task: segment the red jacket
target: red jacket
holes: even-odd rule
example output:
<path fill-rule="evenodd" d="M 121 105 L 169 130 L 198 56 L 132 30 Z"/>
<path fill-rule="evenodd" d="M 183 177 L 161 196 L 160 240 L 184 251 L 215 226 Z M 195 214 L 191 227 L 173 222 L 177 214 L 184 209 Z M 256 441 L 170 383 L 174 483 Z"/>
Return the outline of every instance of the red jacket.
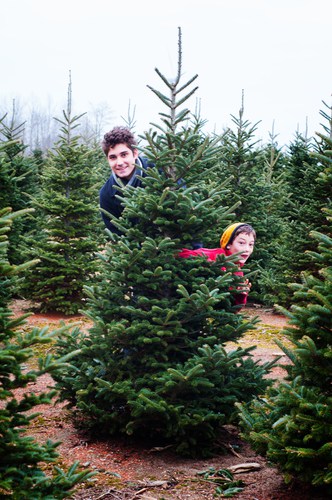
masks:
<path fill-rule="evenodd" d="M 232 254 L 229 254 L 226 249 L 220 248 L 211 249 L 205 248 L 201 248 L 193 250 L 188 249 L 184 248 L 179 252 L 178 256 L 182 258 L 188 258 L 198 256 L 206 256 L 208 261 L 215 261 L 218 255 L 223 255 L 227 256 Z M 244 306 L 247 302 L 248 292 L 243 292 L 235 294 L 235 305 L 239 305 Z M 243 272 L 240 270 L 234 273 L 239 276 L 244 276 Z M 220 269 L 225 270 L 225 268 L 223 267 Z"/>

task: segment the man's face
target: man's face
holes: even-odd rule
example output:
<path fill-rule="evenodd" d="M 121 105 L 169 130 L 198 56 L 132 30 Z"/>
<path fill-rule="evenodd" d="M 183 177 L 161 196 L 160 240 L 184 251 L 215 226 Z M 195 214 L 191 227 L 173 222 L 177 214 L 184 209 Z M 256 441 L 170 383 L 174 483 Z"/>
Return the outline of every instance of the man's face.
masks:
<path fill-rule="evenodd" d="M 138 150 L 136 149 L 133 151 L 124 144 L 118 144 L 111 148 L 110 147 L 107 157 L 108 162 L 112 170 L 116 176 L 123 179 L 128 180 L 132 177 L 135 167 L 135 161 L 138 156 Z"/>
<path fill-rule="evenodd" d="M 249 257 L 252 253 L 254 248 L 255 240 L 252 234 L 241 233 L 236 236 L 231 244 L 227 245 L 227 250 L 229 254 L 241 253 L 238 257 L 238 263 L 244 264 Z"/>

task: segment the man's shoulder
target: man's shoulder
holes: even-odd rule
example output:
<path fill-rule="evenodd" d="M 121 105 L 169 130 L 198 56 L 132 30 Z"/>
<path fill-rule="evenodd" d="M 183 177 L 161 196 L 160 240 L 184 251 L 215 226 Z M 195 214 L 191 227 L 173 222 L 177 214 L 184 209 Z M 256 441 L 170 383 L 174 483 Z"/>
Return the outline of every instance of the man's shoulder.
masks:
<path fill-rule="evenodd" d="M 114 187 L 113 187 L 115 183 L 112 175 L 109 178 L 104 184 L 101 188 L 99 192 L 101 197 L 102 196 L 105 195 L 112 196 L 116 194 L 115 191 L 116 191 Z"/>
<path fill-rule="evenodd" d="M 143 170 L 146 170 L 155 166 L 155 164 L 147 158 L 143 156 L 139 156 L 139 159 L 142 166 Z"/>

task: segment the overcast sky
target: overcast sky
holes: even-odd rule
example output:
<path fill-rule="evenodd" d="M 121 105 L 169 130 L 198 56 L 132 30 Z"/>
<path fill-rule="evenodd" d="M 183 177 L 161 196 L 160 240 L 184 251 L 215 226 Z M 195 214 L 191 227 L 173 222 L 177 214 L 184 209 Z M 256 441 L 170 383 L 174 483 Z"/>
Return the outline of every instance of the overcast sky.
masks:
<path fill-rule="evenodd" d="M 266 142 L 273 127 L 280 145 L 286 144 L 293 139 L 296 131 L 305 132 L 307 122 L 309 136 L 322 129 L 319 111 L 324 108 L 322 100 L 331 105 L 332 81 L 331 48 L 332 34 L 331 24 L 332 0 L 58 0 L 52 3 L 45 0 L 2 0 L 0 37 L 1 59 L 0 107 L 16 98 L 22 103 L 56 104 L 59 116 L 66 104 L 69 73 L 71 71 L 74 112 L 78 114 L 99 107 L 103 102 L 113 112 L 109 127 L 124 123 L 121 117 L 127 117 L 129 103 L 136 108 L 136 130 L 140 133 L 149 128 L 149 123 L 158 121 L 158 113 L 167 110 L 146 85 L 154 87 L 168 95 L 166 87 L 155 71 L 156 66 L 166 77 L 176 76 L 177 66 L 178 27 L 182 28 L 183 68 L 183 83 L 198 73 L 196 82 L 199 89 L 187 105 L 194 112 L 197 97 L 201 106 L 201 117 L 208 121 L 207 128 L 221 133 L 225 127 L 232 125 L 231 115 L 237 116 L 241 105 L 241 95 L 244 90 L 244 117 L 253 124 L 259 122 L 256 137 Z"/>

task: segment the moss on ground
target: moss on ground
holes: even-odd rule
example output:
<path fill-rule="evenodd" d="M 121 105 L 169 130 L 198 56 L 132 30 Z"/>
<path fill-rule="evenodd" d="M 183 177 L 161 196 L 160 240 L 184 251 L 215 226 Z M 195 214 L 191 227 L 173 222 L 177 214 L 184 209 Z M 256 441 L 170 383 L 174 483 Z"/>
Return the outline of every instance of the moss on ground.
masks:
<path fill-rule="evenodd" d="M 275 343 L 275 340 L 281 341 L 285 346 L 291 346 L 290 342 L 283 332 L 283 327 L 273 327 L 269 325 L 259 324 L 256 328 L 248 331 L 237 343 L 231 342 L 228 344 L 233 346 L 239 344 L 244 347 L 255 345 L 259 348 L 267 348 L 276 349 L 277 347 Z"/>

